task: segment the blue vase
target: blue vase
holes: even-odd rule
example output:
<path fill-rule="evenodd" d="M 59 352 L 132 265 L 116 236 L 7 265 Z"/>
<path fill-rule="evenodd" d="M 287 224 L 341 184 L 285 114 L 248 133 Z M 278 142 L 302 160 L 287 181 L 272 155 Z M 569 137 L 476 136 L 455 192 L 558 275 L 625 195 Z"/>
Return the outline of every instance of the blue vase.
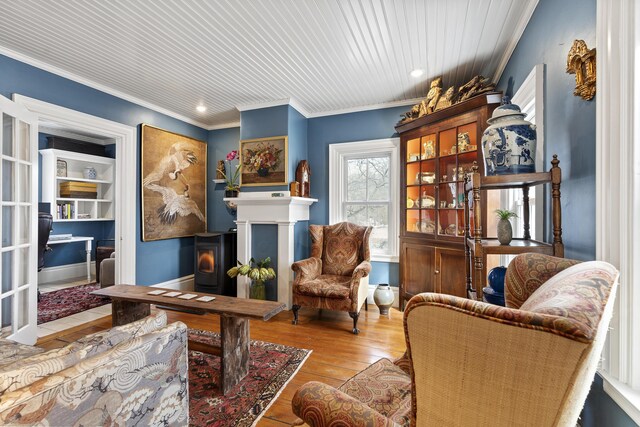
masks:
<path fill-rule="evenodd" d="M 490 287 L 496 292 L 500 294 L 504 294 L 504 289 L 505 277 L 507 269 L 506 267 L 500 266 L 501 267 L 496 267 L 490 270 L 488 274 L 488 282 Z"/>
<path fill-rule="evenodd" d="M 269 172 L 268 168 L 259 168 L 257 171 L 258 175 L 262 177 L 264 177 L 268 176 Z"/>

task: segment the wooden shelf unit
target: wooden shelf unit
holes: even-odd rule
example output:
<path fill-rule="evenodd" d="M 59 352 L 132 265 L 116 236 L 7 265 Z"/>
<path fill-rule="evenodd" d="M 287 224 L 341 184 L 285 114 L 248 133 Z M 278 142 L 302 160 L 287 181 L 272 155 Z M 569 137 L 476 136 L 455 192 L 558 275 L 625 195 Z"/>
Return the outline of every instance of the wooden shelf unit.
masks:
<path fill-rule="evenodd" d="M 561 215 L 561 171 L 557 155 L 554 155 L 551 164 L 551 168 L 549 172 L 506 175 L 482 176 L 479 169 L 478 165 L 474 165 L 472 172 L 465 177 L 464 205 L 465 217 L 465 262 L 467 291 L 470 298 L 482 299 L 487 276 L 486 268 L 488 255 L 514 255 L 530 252 L 546 254 L 564 258 L 564 246 L 562 240 Z M 523 192 L 523 217 L 524 229 L 523 238 L 514 238 L 509 245 L 501 245 L 497 239 L 485 237 L 483 233 L 483 194 L 488 190 L 499 190 L 521 188 Z M 530 231 L 529 187 L 551 183 L 551 205 L 553 232 L 553 243 L 542 242 L 531 239 Z"/>
<path fill-rule="evenodd" d="M 437 292 L 466 297 L 463 193 L 464 189 L 464 172 L 468 171 L 483 158 L 480 146 L 481 136 L 494 109 L 499 105 L 501 94 L 493 93 L 479 96 L 396 127 L 401 139 L 400 226 L 400 308 L 413 296 L 423 292 Z"/>
<path fill-rule="evenodd" d="M 115 207 L 115 159 L 111 158 L 55 149 L 41 149 L 40 153 L 42 157 L 42 202 L 50 203 L 53 222 L 96 221 L 114 221 Z M 60 197 L 60 183 L 71 182 L 96 183 L 97 193 L 97 199 Z M 69 218 L 59 218 L 57 204 L 69 205 L 74 214 Z M 65 161 L 67 165 L 67 176 L 57 176 L 57 160 Z M 88 166 L 95 167 L 97 174 L 96 179 L 84 178 L 83 171 Z"/>

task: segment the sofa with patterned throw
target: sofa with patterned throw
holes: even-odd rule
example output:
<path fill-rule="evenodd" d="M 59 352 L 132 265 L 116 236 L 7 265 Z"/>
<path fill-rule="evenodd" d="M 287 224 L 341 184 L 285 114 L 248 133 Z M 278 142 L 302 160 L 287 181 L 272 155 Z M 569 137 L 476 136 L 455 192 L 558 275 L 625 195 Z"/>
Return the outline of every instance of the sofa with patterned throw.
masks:
<path fill-rule="evenodd" d="M 186 425 L 188 421 L 187 344 L 187 328 L 182 322 L 167 324 L 166 312 L 159 311 L 144 319 L 87 336 L 62 348 L 48 351 L 0 339 L 0 425 L 48 425 L 55 426 L 88 425 Z"/>

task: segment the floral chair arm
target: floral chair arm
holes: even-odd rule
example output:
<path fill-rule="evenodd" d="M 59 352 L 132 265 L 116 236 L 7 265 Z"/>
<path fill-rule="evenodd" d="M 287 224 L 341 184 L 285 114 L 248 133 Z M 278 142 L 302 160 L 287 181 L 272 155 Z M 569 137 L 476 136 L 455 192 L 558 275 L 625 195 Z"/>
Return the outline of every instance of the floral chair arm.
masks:
<path fill-rule="evenodd" d="M 512 308 L 518 308 L 528 299 L 530 295 L 553 276 L 571 266 L 579 263 L 579 261 L 551 256 L 542 254 L 529 253 L 519 255 L 512 260 L 507 269 L 505 281 L 505 294 L 506 306 Z"/>
<path fill-rule="evenodd" d="M 352 274 L 351 283 L 350 296 L 351 300 L 355 303 L 358 299 L 358 292 L 361 278 L 368 276 L 371 270 L 371 265 L 369 261 L 362 261 L 354 270 Z"/>
<path fill-rule="evenodd" d="M 296 392 L 292 401 L 293 412 L 311 427 L 317 427 L 333 425 L 351 426 L 389 427 L 398 425 L 378 412 L 348 395 L 330 386 L 320 382 L 312 381 L 300 387 Z"/>
<path fill-rule="evenodd" d="M 322 274 L 322 260 L 319 258 L 312 257 L 306 259 L 294 262 L 291 267 L 294 272 L 296 273 L 295 282 L 299 283 L 303 281 L 312 280 L 316 278 Z"/>
<path fill-rule="evenodd" d="M 410 375 L 411 373 L 411 363 L 408 352 L 406 352 L 400 357 L 392 362 L 406 373 Z"/>

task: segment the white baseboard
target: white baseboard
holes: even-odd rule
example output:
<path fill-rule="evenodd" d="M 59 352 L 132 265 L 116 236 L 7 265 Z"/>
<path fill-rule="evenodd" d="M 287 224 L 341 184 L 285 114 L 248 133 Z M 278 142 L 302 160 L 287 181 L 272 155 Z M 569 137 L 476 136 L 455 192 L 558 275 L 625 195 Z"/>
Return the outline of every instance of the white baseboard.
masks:
<path fill-rule="evenodd" d="M 86 276 L 86 270 L 87 266 L 86 262 L 81 262 L 83 263 L 70 264 L 45 268 L 38 273 L 38 283 L 44 283 L 65 280 Z M 95 278 L 95 261 L 91 261 L 91 270 L 92 278 Z"/>
<path fill-rule="evenodd" d="M 172 289 L 182 291 L 194 291 L 194 274 L 189 275 L 152 285 L 150 286 L 154 287 Z"/>
<path fill-rule="evenodd" d="M 369 284 L 369 291 L 367 300 L 368 304 L 372 304 L 375 305 L 373 297 L 373 294 L 378 285 L 376 284 Z M 399 308 L 399 288 L 397 287 L 391 287 L 392 290 L 394 294 L 394 299 L 395 297 L 392 307 L 393 307 L 397 309 Z"/>

